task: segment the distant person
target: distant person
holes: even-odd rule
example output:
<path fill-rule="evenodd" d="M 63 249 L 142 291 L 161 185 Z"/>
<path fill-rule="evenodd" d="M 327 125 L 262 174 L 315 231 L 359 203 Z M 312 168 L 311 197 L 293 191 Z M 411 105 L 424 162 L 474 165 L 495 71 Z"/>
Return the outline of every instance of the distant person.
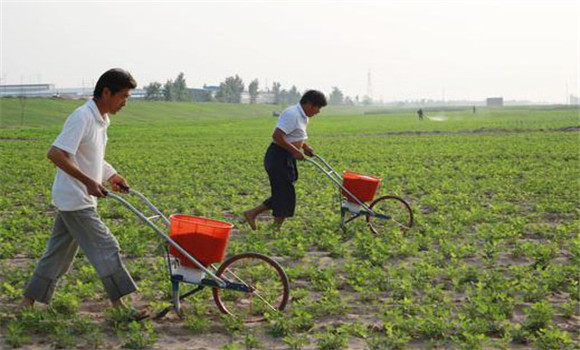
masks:
<path fill-rule="evenodd" d="M 106 179 L 114 191 L 121 191 L 128 183 L 104 158 L 107 139 L 107 130 L 110 123 L 109 114 L 114 115 L 124 107 L 133 90 L 137 85 L 133 77 L 127 71 L 120 69 L 111 69 L 101 75 L 94 90 L 93 98 L 77 109 L 68 117 L 61 132 L 46 155 L 58 167 L 52 190 L 52 202 L 58 209 L 51 235 L 44 253 L 37 265 L 33 275 L 24 290 L 21 308 L 32 307 L 35 301 L 46 303 L 51 301 L 58 280 L 69 270 L 80 247 L 94 267 L 104 286 L 105 291 L 114 307 L 131 311 L 135 320 L 147 317 L 145 310 L 140 312 L 125 305 L 121 298 L 137 290 L 136 284 L 121 261 L 119 243 L 97 214 L 97 198 L 106 196 L 107 191 L 102 184 Z"/>
<path fill-rule="evenodd" d="M 274 129 L 272 137 L 272 142 L 267 149 L 264 160 L 264 165 L 269 177 L 271 192 L 271 196 L 254 208 L 244 212 L 244 218 L 253 230 L 257 229 L 255 220 L 259 214 L 268 210 L 272 210 L 275 226 L 280 229 L 285 219 L 294 215 L 296 200 L 294 184 L 298 179 L 298 171 L 296 160 L 304 160 L 306 156 L 314 157 L 314 150 L 305 143 L 307 136 L 306 130 L 310 118 L 319 113 L 321 108 L 327 105 L 326 97 L 323 93 L 315 90 L 309 90 L 302 97 L 298 104 L 288 108 L 282 112 Z"/>
<path fill-rule="evenodd" d="M 476 112 L 476 108 L 474 105 L 472 108 L 472 113 L 475 114 Z"/>
<path fill-rule="evenodd" d="M 422 109 L 420 108 L 417 112 L 417 113 L 419 120 L 423 120 L 424 113 Z"/>

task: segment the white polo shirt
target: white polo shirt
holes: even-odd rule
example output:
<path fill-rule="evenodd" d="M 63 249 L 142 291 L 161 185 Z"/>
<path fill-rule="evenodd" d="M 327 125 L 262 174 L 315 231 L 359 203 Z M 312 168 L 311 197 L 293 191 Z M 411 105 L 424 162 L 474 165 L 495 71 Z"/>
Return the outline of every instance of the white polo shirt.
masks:
<path fill-rule="evenodd" d="M 83 173 L 100 183 L 108 179 L 116 173 L 115 169 L 104 160 L 107 137 L 107 131 L 110 121 L 107 114 L 101 115 L 95 102 L 91 99 L 72 113 L 65 122 L 61 132 L 52 145 L 67 152 Z M 58 167 L 52 190 L 52 202 L 60 211 L 74 211 L 97 206 L 97 198 L 89 195 L 86 186 L 81 182 L 66 173 Z"/>
<path fill-rule="evenodd" d="M 300 104 L 292 106 L 283 111 L 279 118 L 275 128 L 279 128 L 286 134 L 285 137 L 287 141 L 291 143 L 306 140 L 308 137 L 306 130 L 309 120 Z"/>

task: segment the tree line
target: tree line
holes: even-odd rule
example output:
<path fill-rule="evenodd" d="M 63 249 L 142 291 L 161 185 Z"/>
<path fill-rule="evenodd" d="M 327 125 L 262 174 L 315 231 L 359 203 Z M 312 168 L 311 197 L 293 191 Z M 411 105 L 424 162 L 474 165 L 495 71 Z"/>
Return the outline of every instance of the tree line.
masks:
<path fill-rule="evenodd" d="M 152 82 L 144 87 L 146 100 L 157 101 L 184 102 L 209 102 L 214 101 L 228 103 L 241 103 L 242 95 L 246 87 L 242 79 L 237 75 L 228 77 L 216 88 L 212 88 L 205 85 L 203 89 L 188 89 L 186 85 L 186 81 L 183 73 L 179 73 L 174 80 L 168 79 L 164 85 L 159 82 Z M 293 104 L 299 101 L 302 94 L 294 85 L 288 90 L 284 89 L 279 82 L 273 82 L 271 88 L 267 86 L 265 92 L 272 95 L 272 104 Z M 359 100 L 357 96 L 355 101 L 349 97 L 345 97 L 341 90 L 337 87 L 333 87 L 332 91 L 329 95 L 329 104 L 337 105 L 346 104 L 353 104 Z M 257 103 L 259 94 L 259 84 L 258 79 L 254 79 L 248 84 L 247 89 L 249 97 L 249 102 L 253 104 Z"/>

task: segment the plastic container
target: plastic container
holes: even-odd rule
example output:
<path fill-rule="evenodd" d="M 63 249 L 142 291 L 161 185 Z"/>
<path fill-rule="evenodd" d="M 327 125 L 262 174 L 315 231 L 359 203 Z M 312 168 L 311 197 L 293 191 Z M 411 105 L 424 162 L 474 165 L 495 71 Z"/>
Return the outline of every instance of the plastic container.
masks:
<path fill-rule="evenodd" d="M 343 186 L 355 196 L 362 202 L 372 201 L 378 189 L 380 183 L 380 179 L 370 176 L 354 172 L 348 171 L 343 172 Z M 342 193 L 346 198 L 350 202 L 357 202 L 353 197 L 348 194 L 343 190 Z"/>
<path fill-rule="evenodd" d="M 193 283 L 199 284 L 205 276 L 205 273 L 201 269 L 183 266 L 179 265 L 173 272 L 173 276 L 181 276 L 184 282 Z"/>
<path fill-rule="evenodd" d="M 230 223 L 198 216 L 182 214 L 174 214 L 170 216 L 170 231 L 169 236 L 203 265 L 206 267 L 213 263 L 220 262 L 224 259 L 227 244 L 231 230 L 234 225 Z M 179 259 L 181 265 L 189 267 L 195 267 L 197 266 L 175 248 L 170 245 L 170 254 Z"/>

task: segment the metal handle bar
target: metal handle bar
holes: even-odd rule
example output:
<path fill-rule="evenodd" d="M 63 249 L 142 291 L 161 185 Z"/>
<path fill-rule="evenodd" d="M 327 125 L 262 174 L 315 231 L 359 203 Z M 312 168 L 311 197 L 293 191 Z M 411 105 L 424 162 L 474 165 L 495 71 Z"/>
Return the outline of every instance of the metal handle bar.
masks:
<path fill-rule="evenodd" d="M 317 159 L 325 165 L 323 166 L 318 162 L 310 158 L 306 158 L 306 162 L 307 161 L 313 164 L 320 170 L 324 173 L 342 190 L 346 193 L 353 199 L 355 200 L 357 204 L 361 206 L 370 213 L 372 213 L 372 211 L 369 206 L 368 206 L 363 202 L 358 199 L 358 197 L 351 193 L 343 184 L 343 177 L 339 174 L 336 171 L 326 160 L 319 155 L 315 154 L 313 157 Z"/>
<path fill-rule="evenodd" d="M 310 162 L 316 166 L 323 172 L 332 179 L 338 184 L 342 184 L 342 177 L 325 159 L 320 156 L 314 153 L 313 158 L 317 158 L 326 167 L 324 167 L 320 164 L 311 158 L 306 158 L 306 161 Z"/>
<path fill-rule="evenodd" d="M 212 272 L 206 268 L 196 259 L 176 242 L 167 235 L 160 229 L 140 211 L 125 199 L 120 196 L 110 192 L 106 192 L 106 197 L 112 198 L 118 201 L 137 216 L 148 225 L 161 237 L 168 243 L 175 248 L 189 260 L 206 273 L 221 287 L 225 287 L 226 283 Z M 134 190 L 127 187 L 126 189 L 127 193 L 136 195 L 142 199 L 154 212 L 161 216 L 166 226 L 169 226 L 170 222 L 144 195 Z"/>
<path fill-rule="evenodd" d="M 136 195 L 137 196 L 156 214 L 161 218 L 166 227 L 170 227 L 170 221 L 157 207 L 152 204 L 152 202 L 141 193 L 134 190 L 128 187 L 127 186 L 126 191 L 127 193 Z M 150 218 L 147 219 L 150 220 L 154 217 Z"/>

